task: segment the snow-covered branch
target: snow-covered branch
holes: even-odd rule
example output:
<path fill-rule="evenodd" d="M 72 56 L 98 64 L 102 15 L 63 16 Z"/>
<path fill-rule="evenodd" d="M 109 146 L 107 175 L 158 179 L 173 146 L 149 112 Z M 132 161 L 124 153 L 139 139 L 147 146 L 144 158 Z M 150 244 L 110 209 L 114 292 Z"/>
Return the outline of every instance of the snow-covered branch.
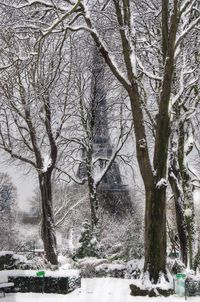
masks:
<path fill-rule="evenodd" d="M 140 59 L 137 57 L 136 59 L 138 64 L 140 68 L 142 73 L 144 74 L 149 78 L 153 80 L 160 81 L 162 81 L 162 77 L 160 77 L 151 73 L 145 69 L 145 68 Z"/>
<path fill-rule="evenodd" d="M 0 145 L 0 149 L 5 151 L 12 157 L 10 158 L 16 159 L 22 161 L 31 165 L 35 168 L 36 168 L 36 164 L 31 160 L 18 154 L 14 153 L 13 152 L 12 150 L 3 145 Z"/>
<path fill-rule="evenodd" d="M 80 4 L 82 0 L 77 0 L 77 1 L 74 5 L 70 10 L 66 12 L 57 19 L 56 20 L 52 25 L 43 32 L 43 36 L 40 38 L 39 42 L 46 37 L 50 35 L 53 31 L 55 29 L 66 19 L 69 17 L 76 11 Z"/>
<path fill-rule="evenodd" d="M 16 60 L 9 64 L 4 66 L 0 67 L 0 71 L 4 71 L 8 69 L 13 66 L 13 65 L 19 61 L 19 59 L 16 59 Z"/>
<path fill-rule="evenodd" d="M 79 179 L 81 178 L 79 178 L 74 175 L 73 176 L 64 170 L 56 166 L 55 169 L 62 174 L 66 175 L 69 179 L 80 185 L 81 185 L 85 184 L 86 180 L 85 178 L 81 180 Z"/>
<path fill-rule="evenodd" d="M 55 226 L 56 228 L 60 226 L 64 221 L 69 214 L 71 212 L 78 206 L 86 201 L 88 197 L 86 196 L 85 196 L 79 200 L 69 208 L 66 211 L 65 205 L 60 208 L 60 212 L 61 210 L 65 212 L 64 213 L 62 217 L 57 221 L 56 220 Z M 57 214 L 59 213 L 55 213 L 55 217 Z"/>
<path fill-rule="evenodd" d="M 190 23 L 186 29 L 182 30 L 182 31 L 177 38 L 175 44 L 175 48 L 179 48 L 178 47 L 182 41 L 189 33 L 192 29 L 200 23 L 200 16 L 198 17 Z"/>
<path fill-rule="evenodd" d="M 64 11 L 64 8 L 59 7 L 61 6 L 55 5 L 54 6 L 53 1 L 49 1 L 52 3 L 46 2 L 48 1 L 36 0 L 29 1 L 31 0 L 29 0 L 27 4 L 26 4 L 15 6 L 15 8 L 20 9 L 21 9 L 33 6 L 40 6 L 40 8 L 42 8 L 55 9 L 60 11 Z"/>

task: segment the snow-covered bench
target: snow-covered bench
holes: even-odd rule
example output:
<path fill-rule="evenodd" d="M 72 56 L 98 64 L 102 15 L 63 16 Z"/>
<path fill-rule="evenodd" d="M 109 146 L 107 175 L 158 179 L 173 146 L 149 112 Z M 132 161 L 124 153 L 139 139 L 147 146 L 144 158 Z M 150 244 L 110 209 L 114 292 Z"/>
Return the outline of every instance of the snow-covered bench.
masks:
<path fill-rule="evenodd" d="M 6 289 L 13 287 L 14 287 L 14 283 L 12 282 L 8 282 L 8 276 L 6 271 L 0 271 L 0 292 L 3 292 L 3 296 L 5 297 L 5 293 Z"/>
<path fill-rule="evenodd" d="M 185 299 L 187 299 L 187 296 L 193 296 L 200 295 L 200 280 L 186 280 L 185 283 Z"/>

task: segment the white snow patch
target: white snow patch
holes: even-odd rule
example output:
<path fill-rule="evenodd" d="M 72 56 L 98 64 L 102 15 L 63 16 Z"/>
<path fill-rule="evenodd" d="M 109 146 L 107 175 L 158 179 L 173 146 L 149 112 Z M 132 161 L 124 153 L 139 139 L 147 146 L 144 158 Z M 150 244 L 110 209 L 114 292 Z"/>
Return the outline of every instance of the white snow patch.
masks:
<path fill-rule="evenodd" d="M 8 255 L 14 255 L 14 252 L 12 251 L 1 251 L 0 253 L 0 257 Z"/>
<path fill-rule="evenodd" d="M 46 172 L 51 165 L 52 161 L 51 156 L 48 154 L 46 154 L 43 158 L 43 167 L 42 172 Z"/>
<path fill-rule="evenodd" d="M 101 258 L 103 259 L 99 259 L 92 257 L 87 257 L 79 260 L 79 264 L 82 266 L 86 265 L 90 265 L 97 266 L 103 263 L 107 263 L 108 261 L 107 259 Z"/>
<path fill-rule="evenodd" d="M 59 255 L 58 257 L 58 261 L 61 266 L 68 264 L 70 264 L 72 260 L 69 258 L 62 255 Z"/>
<path fill-rule="evenodd" d="M 162 178 L 157 182 L 156 187 L 158 189 L 160 189 L 162 187 L 167 186 L 167 180 L 164 178 Z"/>
<path fill-rule="evenodd" d="M 198 188 L 194 190 L 193 195 L 194 202 L 197 206 L 198 205 L 200 204 L 200 189 Z"/>
<path fill-rule="evenodd" d="M 97 271 L 103 270 L 109 272 L 116 270 L 121 270 L 125 269 L 124 270 L 126 269 L 126 265 L 122 264 L 116 264 L 110 263 L 112 264 L 102 264 L 96 267 L 96 271 L 99 272 Z"/>
<path fill-rule="evenodd" d="M 27 293 L 7 294 L 3 300 L 6 302 L 14 302 L 12 301 L 21 302 L 34 302 L 38 301 L 43 302 L 52 302 L 56 301 L 63 302 L 112 302 L 153 302 L 180 302 L 184 301 L 184 297 L 178 297 L 174 295 L 166 298 L 164 297 L 157 297 L 153 298 L 145 297 L 134 297 L 130 295 L 129 285 L 133 283 L 133 280 L 122 279 L 118 278 L 97 278 L 93 279 L 82 279 L 82 287 L 66 295 L 51 294 L 31 293 Z M 199 302 L 199 296 L 195 297 L 190 297 L 189 300 L 191 302 Z"/>
<path fill-rule="evenodd" d="M 190 208 L 186 208 L 184 212 L 184 216 L 189 217 L 191 217 L 193 213 L 191 209 Z"/>

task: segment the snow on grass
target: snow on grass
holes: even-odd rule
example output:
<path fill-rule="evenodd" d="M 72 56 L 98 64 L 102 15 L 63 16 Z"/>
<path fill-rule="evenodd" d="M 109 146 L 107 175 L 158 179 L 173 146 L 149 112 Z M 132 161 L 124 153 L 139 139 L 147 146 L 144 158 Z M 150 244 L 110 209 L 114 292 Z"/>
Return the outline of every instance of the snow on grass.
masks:
<path fill-rule="evenodd" d="M 93 279 L 82 279 L 82 288 L 78 289 L 71 293 L 66 295 L 49 294 L 27 293 L 8 294 L 6 297 L 1 299 L 2 302 L 53 302 L 57 301 L 62 302 L 123 302 L 177 302 L 185 301 L 185 297 L 178 297 L 174 295 L 166 298 L 164 297 L 148 298 L 150 297 L 136 297 L 130 296 L 130 291 L 129 286 L 133 280 L 124 279 L 106 278 L 97 278 Z M 200 297 L 189 297 L 187 302 L 195 302 L 200 301 Z"/>

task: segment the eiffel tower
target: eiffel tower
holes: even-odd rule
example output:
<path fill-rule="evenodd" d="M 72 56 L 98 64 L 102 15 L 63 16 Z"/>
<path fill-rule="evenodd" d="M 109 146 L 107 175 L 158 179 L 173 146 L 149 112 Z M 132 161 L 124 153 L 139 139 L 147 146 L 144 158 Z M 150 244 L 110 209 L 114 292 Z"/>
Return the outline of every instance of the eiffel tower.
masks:
<path fill-rule="evenodd" d="M 92 105 L 95 110 L 95 133 L 93 141 L 93 155 L 96 159 L 97 157 L 104 158 L 110 158 L 113 153 L 111 142 L 108 129 L 109 129 L 107 111 L 108 106 L 107 105 L 106 94 L 105 90 L 103 86 L 104 80 L 104 76 L 105 64 L 102 58 L 97 49 L 94 50 L 93 58 L 92 75 L 91 94 L 93 97 L 93 105 Z M 118 215 L 122 216 L 132 212 L 132 204 L 130 196 L 128 187 L 123 183 L 118 163 L 115 160 L 103 178 L 98 188 L 97 193 L 97 198 L 98 198 L 100 207 L 105 211 L 111 214 Z M 85 178 L 86 174 L 85 163 L 80 163 L 78 170 L 78 176 L 80 179 Z M 105 160 L 99 160 L 99 166 L 101 170 L 105 165 Z"/>

